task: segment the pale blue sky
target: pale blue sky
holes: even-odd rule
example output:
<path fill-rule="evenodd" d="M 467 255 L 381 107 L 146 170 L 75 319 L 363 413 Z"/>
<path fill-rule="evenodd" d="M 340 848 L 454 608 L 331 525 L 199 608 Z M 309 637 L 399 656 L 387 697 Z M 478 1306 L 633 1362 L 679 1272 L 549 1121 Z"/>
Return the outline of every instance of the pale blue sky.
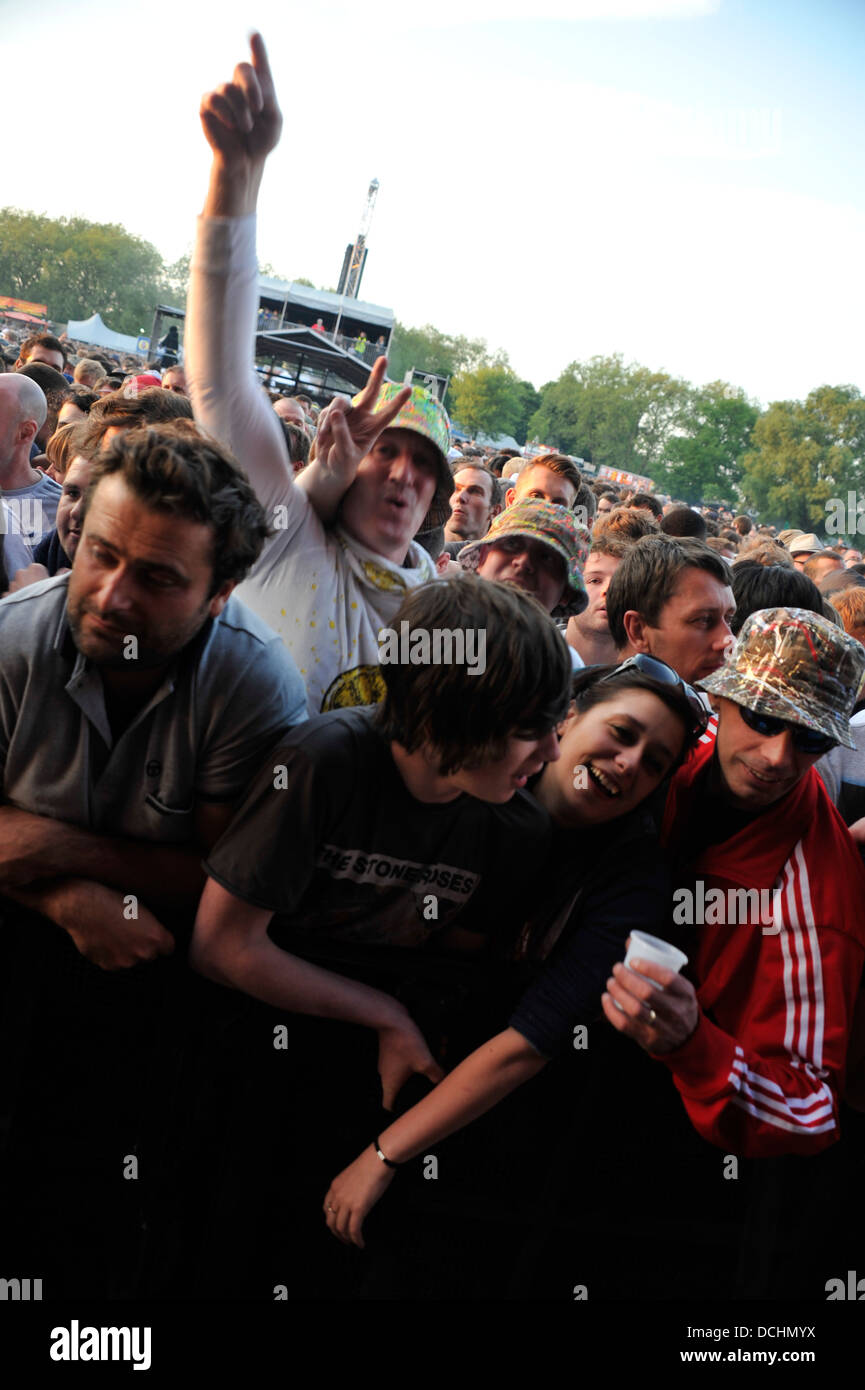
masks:
<path fill-rule="evenodd" d="M 287 125 L 264 182 L 259 233 L 260 256 L 285 274 L 335 284 L 346 242 L 354 237 L 371 177 L 382 183 L 370 240 L 363 296 L 392 307 L 403 321 L 481 337 L 509 352 L 514 368 L 540 386 L 575 358 L 611 352 L 703 382 L 721 376 L 762 400 L 802 396 L 822 382 L 862 382 L 865 297 L 860 269 L 865 223 L 862 158 L 865 4 L 845 0 L 437 0 L 430 17 L 400 0 L 377 0 L 368 11 L 349 0 L 239 7 L 224 0 L 181 0 L 151 12 L 42 0 L 38 10 L 0 0 L 4 45 L 4 204 L 121 223 L 173 258 L 188 247 L 206 181 L 207 151 L 197 121 L 198 98 L 245 56 L 247 25 L 259 22 L 269 47 Z M 86 131 L 98 121 L 107 136 L 88 160 Z M 57 94 L 70 116 L 61 125 L 53 98 Z"/>

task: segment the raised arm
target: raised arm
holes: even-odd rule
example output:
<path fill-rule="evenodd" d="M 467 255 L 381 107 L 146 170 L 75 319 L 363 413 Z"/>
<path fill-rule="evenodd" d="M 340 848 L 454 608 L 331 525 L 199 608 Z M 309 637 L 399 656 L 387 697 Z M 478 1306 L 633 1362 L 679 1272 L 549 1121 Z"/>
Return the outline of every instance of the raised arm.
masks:
<path fill-rule="evenodd" d="M 209 185 L 197 232 L 188 295 L 185 366 L 196 422 L 232 450 L 247 473 L 265 510 L 285 501 L 291 494 L 293 471 L 279 421 L 262 386 L 256 380 L 253 366 L 258 307 L 255 214 L 259 187 L 267 157 L 279 141 L 282 123 L 263 40 L 257 33 L 251 39 L 251 62 L 237 65 L 232 81 L 203 96 L 200 113 L 203 129 L 213 153 Z"/>
<path fill-rule="evenodd" d="M 208 191 L 198 227 L 188 300 L 187 375 L 196 420 L 234 452 L 245 468 L 265 508 L 284 502 L 293 484 L 293 470 L 278 419 L 252 371 L 258 305 L 254 223 L 258 194 L 266 160 L 279 141 L 282 121 L 263 39 L 256 33 L 251 38 L 251 62 L 237 65 L 232 80 L 204 96 L 201 106 L 201 122 L 213 155 Z M 372 415 L 387 362 L 380 358 L 356 407 L 337 397 L 320 420 L 315 458 L 302 475 L 302 488 L 322 522 L 334 520 L 341 498 L 354 479 L 359 461 L 410 396 L 408 387 L 384 410 Z"/>

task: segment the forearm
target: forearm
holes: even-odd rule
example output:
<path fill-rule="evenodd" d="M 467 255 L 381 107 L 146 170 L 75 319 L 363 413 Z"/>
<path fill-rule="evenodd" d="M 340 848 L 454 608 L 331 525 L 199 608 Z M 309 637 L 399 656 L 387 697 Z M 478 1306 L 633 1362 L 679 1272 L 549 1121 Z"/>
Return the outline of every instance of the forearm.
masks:
<path fill-rule="evenodd" d="M 0 807 L 0 836 L 14 849 L 17 840 L 26 850 L 26 857 L 16 861 L 13 856 L 0 871 L 0 887 L 12 897 L 11 888 L 19 889 L 66 877 L 89 879 L 120 891 L 163 903 L 186 903 L 200 894 L 204 879 L 199 848 L 166 845 L 98 834 L 62 821 L 36 815 L 11 807 Z"/>
<path fill-rule="evenodd" d="M 431 1093 L 380 1134 L 380 1146 L 388 1158 L 395 1162 L 404 1162 L 422 1152 L 431 1145 L 469 1124 L 543 1069 L 548 1059 L 537 1052 L 516 1030 L 508 1028 L 475 1051 L 437 1085 Z"/>
<path fill-rule="evenodd" d="M 297 477 L 295 485 L 303 490 L 308 496 L 310 503 L 319 519 L 325 525 L 331 524 L 336 518 L 340 504 L 350 483 L 343 475 L 335 473 L 324 464 L 320 457 L 316 456 L 307 465 Z"/>
<path fill-rule="evenodd" d="M 195 419 L 198 424 L 232 451 L 246 471 L 260 501 L 266 510 L 284 500 L 292 485 L 293 472 L 279 421 L 253 371 L 258 303 L 254 216 L 215 219 L 204 216 L 198 220 L 187 304 L 186 371 Z"/>
<path fill-rule="evenodd" d="M 53 921 L 62 927 L 64 892 L 68 883 L 64 878 L 38 881 L 26 886 L 11 886 L 3 888 L 3 896 Z"/>
<path fill-rule="evenodd" d="M 253 161 L 248 159 L 231 163 L 215 156 L 211 164 L 209 183 L 202 213 L 207 217 L 240 217 L 256 213 L 258 195 L 265 165 L 265 159 Z"/>
<path fill-rule="evenodd" d="M 266 934 L 258 935 L 247 944 L 232 943 L 229 947 L 222 947 L 215 941 L 205 944 L 197 926 L 189 953 L 190 964 L 200 973 L 221 984 L 238 989 L 267 1004 L 289 1012 L 334 1019 L 378 1029 L 389 1027 L 408 1017 L 404 1009 L 392 996 L 306 962 L 276 946 Z"/>

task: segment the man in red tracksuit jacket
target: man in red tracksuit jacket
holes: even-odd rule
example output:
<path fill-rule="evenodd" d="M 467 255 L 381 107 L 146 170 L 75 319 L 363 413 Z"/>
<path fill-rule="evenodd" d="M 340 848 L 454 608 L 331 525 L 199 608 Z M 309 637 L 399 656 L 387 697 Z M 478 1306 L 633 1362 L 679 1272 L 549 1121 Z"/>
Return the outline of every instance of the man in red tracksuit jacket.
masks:
<path fill-rule="evenodd" d="M 702 743 L 672 781 L 661 835 L 672 861 L 678 911 L 672 919 L 695 928 L 682 942 L 690 957 L 690 980 L 647 962 L 633 961 L 636 970 L 657 982 L 653 985 L 621 964 L 616 966 L 602 1002 L 606 1018 L 669 1067 L 695 1129 L 724 1150 L 748 1156 L 817 1152 L 839 1139 L 838 1110 L 853 1015 L 865 960 L 865 870 L 857 850 L 812 764 L 836 742 L 850 746 L 849 719 L 865 669 L 865 649 L 814 612 L 773 608 L 750 616 L 725 667 L 700 683 L 712 696 L 719 715 L 716 739 Z M 746 910 L 742 890 L 757 890 Z"/>

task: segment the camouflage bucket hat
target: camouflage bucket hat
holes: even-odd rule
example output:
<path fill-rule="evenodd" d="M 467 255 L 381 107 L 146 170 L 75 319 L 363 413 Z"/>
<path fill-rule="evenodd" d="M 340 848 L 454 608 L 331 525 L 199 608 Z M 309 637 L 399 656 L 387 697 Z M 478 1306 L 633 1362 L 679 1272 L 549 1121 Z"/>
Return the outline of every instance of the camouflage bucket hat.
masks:
<path fill-rule="evenodd" d="M 719 695 L 758 713 L 787 721 L 830 736 L 847 748 L 856 749 L 849 730 L 849 721 L 865 671 L 865 648 L 843 630 L 814 612 L 796 608 L 763 609 L 749 616 L 724 667 L 697 683 L 708 693 Z"/>
<path fill-rule="evenodd" d="M 412 386 L 412 394 L 388 427 L 413 430 L 427 439 L 436 447 L 439 457 L 438 477 L 433 500 L 419 530 L 426 531 L 445 524 L 450 514 L 450 498 L 453 492 L 453 480 L 447 460 L 450 443 L 450 424 L 447 412 L 435 396 L 424 387 Z M 393 401 L 395 397 L 404 387 L 401 383 L 383 382 L 374 413 L 378 413 Z"/>
<path fill-rule="evenodd" d="M 553 612 L 565 616 L 576 616 L 588 607 L 588 598 L 581 573 L 588 554 L 590 539 L 589 530 L 576 522 L 574 514 L 566 508 L 538 499 L 526 499 L 509 506 L 494 519 L 486 535 L 462 548 L 457 558 L 465 570 L 478 570 L 481 547 L 494 544 L 508 537 L 521 536 L 543 543 L 553 549 L 564 561 L 568 586 L 564 596 Z"/>

